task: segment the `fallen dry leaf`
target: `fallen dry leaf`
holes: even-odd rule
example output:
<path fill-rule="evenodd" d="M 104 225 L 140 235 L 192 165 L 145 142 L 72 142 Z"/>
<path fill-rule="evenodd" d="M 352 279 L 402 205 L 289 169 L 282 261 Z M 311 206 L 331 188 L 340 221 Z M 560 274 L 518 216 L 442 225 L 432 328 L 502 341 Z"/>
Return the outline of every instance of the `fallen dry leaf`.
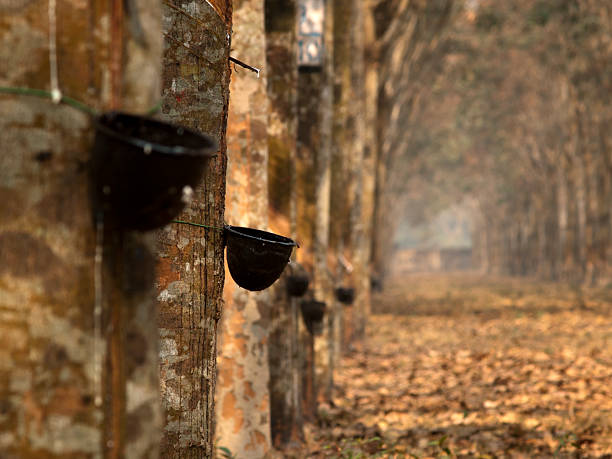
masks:
<path fill-rule="evenodd" d="M 612 457 L 612 429 L 612 292 L 608 289 L 578 291 L 558 284 L 539 284 L 532 281 L 512 279 L 484 279 L 474 275 L 415 275 L 390 285 L 386 292 L 375 296 L 367 341 L 359 350 L 343 358 L 334 378 L 338 389 L 334 402 L 337 409 L 326 422 L 334 427 L 313 429 L 312 438 L 319 446 L 316 454 L 303 457 L 463 457 L 467 458 Z M 580 300 L 588 307 L 580 308 Z"/>

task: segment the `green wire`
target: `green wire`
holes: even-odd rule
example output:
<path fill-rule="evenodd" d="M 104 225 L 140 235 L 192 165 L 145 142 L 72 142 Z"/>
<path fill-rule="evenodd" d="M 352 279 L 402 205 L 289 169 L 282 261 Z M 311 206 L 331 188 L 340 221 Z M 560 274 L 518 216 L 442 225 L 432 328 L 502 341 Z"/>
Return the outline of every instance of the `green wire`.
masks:
<path fill-rule="evenodd" d="M 154 115 L 161 110 L 162 102 L 160 99 L 156 104 L 147 111 L 146 114 L 150 116 Z"/>
<path fill-rule="evenodd" d="M 21 87 L 0 87 L 0 93 L 33 96 L 43 98 L 52 99 L 52 96 L 51 92 L 45 90 Z M 77 100 L 67 96 L 62 96 L 59 101 L 76 109 L 94 116 L 98 114 L 96 110 Z"/>
<path fill-rule="evenodd" d="M 22 87 L 8 87 L 0 86 L 0 93 L 9 94 L 32 96 L 49 99 L 52 99 L 52 95 L 49 91 L 38 89 Z M 82 102 L 68 96 L 62 95 L 60 101 L 76 109 L 94 116 L 98 116 L 98 111 Z M 148 115 L 153 115 L 159 111 L 161 107 L 162 101 L 160 100 L 151 108 L 145 113 Z"/>
<path fill-rule="evenodd" d="M 173 220 L 170 222 L 174 223 L 183 224 L 197 227 L 201 227 L 211 229 L 216 229 L 223 230 L 225 229 L 221 227 L 205 225 L 196 223 L 178 220 Z"/>

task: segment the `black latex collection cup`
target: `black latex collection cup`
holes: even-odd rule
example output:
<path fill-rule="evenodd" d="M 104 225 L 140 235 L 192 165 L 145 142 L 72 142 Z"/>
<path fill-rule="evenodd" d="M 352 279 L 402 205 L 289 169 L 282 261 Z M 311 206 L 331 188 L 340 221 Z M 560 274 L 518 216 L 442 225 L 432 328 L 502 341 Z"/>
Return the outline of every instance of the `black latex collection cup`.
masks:
<path fill-rule="evenodd" d="M 208 163 L 214 156 L 218 148 L 216 141 L 208 136 L 186 128 L 150 118 L 119 112 L 108 112 L 95 119 L 95 136 L 91 162 L 93 210 L 96 218 L 102 213 L 105 226 L 114 228 L 145 231 L 161 227 L 170 222 L 184 207 L 189 200 L 190 195 L 201 180 Z"/>
<path fill-rule="evenodd" d="M 303 274 L 292 274 L 287 277 L 287 291 L 289 296 L 296 297 L 300 297 L 304 295 L 308 289 L 309 285 L 309 279 L 307 275 Z"/>
<path fill-rule="evenodd" d="M 354 288 L 348 287 L 339 287 L 335 289 L 335 295 L 337 300 L 341 303 L 345 305 L 350 305 L 354 302 L 355 292 Z"/>
<path fill-rule="evenodd" d="M 321 335 L 323 331 L 322 325 L 324 316 L 326 312 L 326 303 L 314 300 L 303 300 L 300 305 L 303 319 L 306 326 L 310 333 L 314 335 Z"/>
<path fill-rule="evenodd" d="M 226 225 L 225 229 L 226 255 L 228 267 L 232 278 L 239 286 L 247 290 L 254 291 L 264 290 L 270 286 L 279 278 L 289 261 L 293 248 L 298 246 L 292 239 L 269 232 L 256 229 Z"/>

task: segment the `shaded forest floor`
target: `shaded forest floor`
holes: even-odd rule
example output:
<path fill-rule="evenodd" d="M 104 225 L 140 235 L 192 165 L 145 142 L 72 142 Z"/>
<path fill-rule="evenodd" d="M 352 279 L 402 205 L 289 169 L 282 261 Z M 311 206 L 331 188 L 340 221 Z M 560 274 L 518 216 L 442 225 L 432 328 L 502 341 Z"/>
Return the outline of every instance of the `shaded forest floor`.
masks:
<path fill-rule="evenodd" d="M 483 279 L 477 275 L 416 275 L 394 281 L 384 293 L 375 296 L 367 343 L 344 358 L 336 377 L 337 388 L 332 406 L 320 406 L 320 424 L 307 432 L 308 450 L 302 457 L 356 458 L 361 457 L 454 457 L 485 458 L 589 457 L 612 458 L 612 289 L 582 290 L 557 284 L 546 284 L 514 279 Z"/>

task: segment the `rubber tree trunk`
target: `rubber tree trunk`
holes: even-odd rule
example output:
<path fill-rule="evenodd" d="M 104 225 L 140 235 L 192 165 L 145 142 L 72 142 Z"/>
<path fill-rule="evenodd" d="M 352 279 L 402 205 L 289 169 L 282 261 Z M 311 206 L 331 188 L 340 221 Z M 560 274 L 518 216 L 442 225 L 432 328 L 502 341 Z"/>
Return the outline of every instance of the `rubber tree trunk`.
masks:
<path fill-rule="evenodd" d="M 319 119 L 320 141 L 316 154 L 315 197 L 316 218 L 313 242 L 314 250 L 313 285 L 315 296 L 326 302 L 329 309 L 333 304 L 333 286 L 328 263 L 329 248 L 331 159 L 332 137 L 333 97 L 333 19 L 334 9 L 332 1 L 325 1 L 325 7 L 324 44 L 326 51 L 323 68 L 323 78 L 320 93 Z M 325 319 L 323 338 L 315 340 L 315 353 L 316 387 L 317 398 L 321 400 L 331 400 L 333 384 L 333 377 L 334 365 L 332 315 L 326 314 Z"/>
<path fill-rule="evenodd" d="M 267 345 L 270 316 L 270 304 L 269 291 L 249 292 L 239 287 L 229 279 L 224 289 L 225 311 L 220 330 L 217 426 L 218 443 L 242 458 L 261 458 L 271 449 L 270 426 L 268 349 Z M 253 72 L 236 66 L 232 74 L 228 123 L 228 175 L 226 205 L 226 219 L 233 225 L 267 229 L 268 223 L 267 173 L 268 161 L 266 71 L 259 78 Z M 234 29 L 232 52 L 238 59 L 254 67 L 263 68 L 266 58 L 264 18 L 264 4 L 259 0 L 241 0 L 234 3 Z"/>
<path fill-rule="evenodd" d="M 319 115 L 317 102 L 320 98 L 321 72 L 308 72 L 300 70 L 298 76 L 298 123 L 296 169 L 296 192 L 297 196 L 296 217 L 297 240 L 301 248 L 295 252 L 298 261 L 311 276 L 310 290 L 306 296 L 313 296 L 312 276 L 314 263 L 313 245 L 316 216 L 315 199 L 315 153 L 320 137 L 318 119 Z M 299 320 L 299 337 L 300 343 L 299 350 L 301 381 L 301 394 L 302 413 L 306 421 L 313 419 L 316 405 L 314 387 L 314 351 L 310 351 L 311 337 L 302 320 Z"/>
<path fill-rule="evenodd" d="M 333 287 L 352 285 L 352 280 L 346 268 L 352 257 L 352 245 L 351 210 L 355 194 L 352 167 L 353 143 L 355 139 L 355 127 L 351 105 L 354 101 L 351 68 L 351 59 L 352 25 L 357 4 L 349 0 L 334 0 L 333 32 L 334 36 L 333 51 L 334 67 L 333 82 L 334 86 L 333 103 L 333 116 L 330 206 L 333 219 L 330 223 L 330 252 L 333 254 L 329 268 L 333 275 Z M 339 362 L 343 340 L 343 328 L 346 333 L 352 324 L 349 309 L 345 312 L 341 303 L 332 298 L 328 313 L 331 324 L 331 349 L 333 362 Z"/>
<path fill-rule="evenodd" d="M 369 300 L 369 240 L 367 236 L 368 222 L 364 222 L 365 215 L 371 216 L 371 211 L 364 204 L 368 205 L 368 199 L 373 199 L 373 189 L 369 189 L 372 197 L 366 197 L 364 186 L 366 173 L 364 169 L 365 123 L 366 112 L 365 105 L 364 3 L 336 0 L 334 13 L 336 20 L 334 33 L 336 38 L 334 49 L 336 80 L 335 100 L 336 116 L 344 119 L 342 141 L 336 145 L 337 154 L 343 157 L 341 163 L 346 172 L 343 221 L 337 221 L 335 216 L 332 228 L 340 227 L 343 244 L 339 246 L 339 254 L 342 274 L 336 281 L 338 285 L 349 286 L 355 289 L 355 300 L 353 305 L 342 308 L 338 315 L 342 318 L 343 330 L 341 336 L 337 336 L 335 346 L 336 356 L 339 361 L 342 348 L 350 346 L 356 329 L 362 332 Z M 332 193 L 332 199 L 336 197 L 336 193 Z M 339 214 L 333 211 L 334 216 Z"/>
<path fill-rule="evenodd" d="M 231 0 L 210 2 L 202 1 L 191 3 L 188 9 L 180 4 L 164 3 L 164 25 L 165 47 L 163 67 L 163 117 L 211 135 L 219 142 L 219 151 L 207 169 L 203 182 L 194 192 L 192 202 L 177 219 L 209 226 L 201 228 L 174 223 L 158 232 L 158 271 L 159 331 L 161 342 L 161 391 L 165 412 L 165 425 L 160 454 L 165 458 L 189 458 L 213 457 L 214 396 L 216 377 L 217 324 L 221 315 L 224 278 L 223 235 L 226 157 L 225 138 L 229 82 L 229 33 L 231 29 Z"/>
<path fill-rule="evenodd" d="M 333 4 L 329 0 L 325 4 L 325 26 L 324 37 L 325 55 L 323 69 L 301 69 L 298 78 L 298 152 L 296 164 L 298 193 L 297 220 L 298 239 L 304 248 L 298 251 L 298 260 L 313 276 L 312 291 L 309 295 L 320 301 L 325 301 L 330 308 L 333 300 L 330 275 L 327 262 L 329 237 L 330 173 L 333 108 L 332 78 L 333 70 Z M 304 348 L 302 364 L 304 370 L 303 385 L 303 414 L 308 419 L 313 419 L 316 409 L 316 398 L 329 398 L 332 385 L 331 350 L 331 322 L 326 314 L 323 326 L 324 334 L 314 339 L 315 352 L 308 351 L 313 339 L 302 326 L 300 339 Z M 316 368 L 316 383 L 310 370 Z M 314 363 L 309 361 L 311 357 L 315 359 Z"/>
<path fill-rule="evenodd" d="M 587 254 L 587 242 L 586 238 L 587 228 L 587 176 L 584 158 L 578 153 L 574 159 L 576 166 L 575 170 L 576 178 L 576 193 L 575 197 L 577 213 L 576 248 L 576 258 L 578 261 L 577 269 L 579 278 L 583 279 L 586 272 Z"/>
<path fill-rule="evenodd" d="M 557 256 L 557 264 L 560 278 L 565 281 L 567 274 L 567 253 L 568 213 L 568 189 L 566 173 L 563 167 L 557 167 L 557 179 L 556 183 L 557 187 L 557 225 L 559 234 Z"/>
<path fill-rule="evenodd" d="M 115 457 L 157 457 L 162 408 L 159 404 L 156 311 L 152 289 L 154 262 L 152 236 L 96 227 L 89 199 L 89 153 L 93 134 L 90 116 L 64 104 L 56 105 L 47 99 L 0 94 L 0 142 L 5 150 L 0 157 L 0 384 L 0 457 L 38 458 Z M 140 0 L 130 3 L 130 11 L 123 10 L 124 1 L 95 1 L 85 4 L 74 2 L 4 2 L 0 7 L 1 47 L 0 86 L 51 89 L 50 74 L 57 77 L 57 90 L 99 110 L 120 109 L 141 113 L 156 103 L 159 94 L 161 45 L 160 7 Z M 148 85 L 140 84 L 144 76 Z"/>
<path fill-rule="evenodd" d="M 376 169 L 378 154 L 378 144 L 376 124 L 377 117 L 378 71 L 376 60 L 375 40 L 376 38 L 374 12 L 371 2 L 367 1 L 362 7 L 362 11 L 357 13 L 363 16 L 355 22 L 363 24 L 363 34 L 358 33 L 360 26 L 354 25 L 354 36 L 356 51 L 362 54 L 364 60 L 355 62 L 354 76 L 363 80 L 357 82 L 357 87 L 363 83 L 362 110 L 364 117 L 358 120 L 357 133 L 363 137 L 363 155 L 361 167 L 361 186 L 357 188 L 361 195 L 361 213 L 358 223 L 359 227 L 356 236 L 355 272 L 356 286 L 358 291 L 355 306 L 353 339 L 357 341 L 365 339 L 366 323 L 371 312 L 371 290 L 373 278 L 371 263 L 371 252 L 373 233 Z"/>
<path fill-rule="evenodd" d="M 265 0 L 267 87 L 269 100 L 268 133 L 269 162 L 268 167 L 268 183 L 270 206 L 270 230 L 297 239 L 296 222 L 296 175 L 295 166 L 297 131 L 297 49 L 296 34 L 297 20 L 296 0 Z M 269 347 L 271 431 L 273 445 L 280 450 L 299 443 L 303 436 L 299 398 L 298 339 L 298 301 L 287 294 L 287 278 L 296 268 L 292 264 L 271 288 L 271 313 Z"/>

